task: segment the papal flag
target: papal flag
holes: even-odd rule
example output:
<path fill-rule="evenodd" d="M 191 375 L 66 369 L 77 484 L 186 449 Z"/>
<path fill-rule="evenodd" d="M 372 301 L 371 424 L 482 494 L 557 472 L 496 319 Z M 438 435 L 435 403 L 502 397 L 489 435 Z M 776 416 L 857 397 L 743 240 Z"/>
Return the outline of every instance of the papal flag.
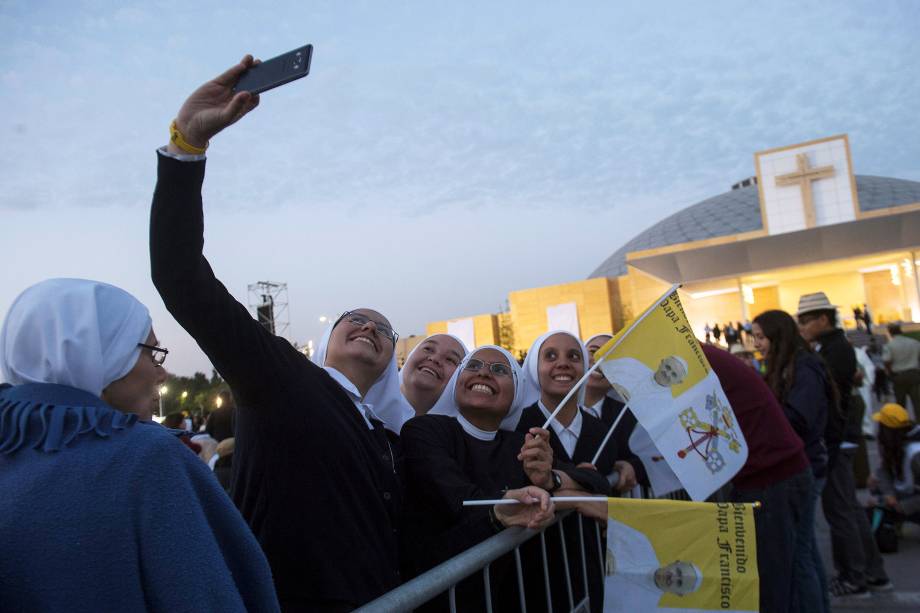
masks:
<path fill-rule="evenodd" d="M 759 606 L 759 584 L 753 511 L 750 504 L 719 504 L 664 500 L 608 499 L 607 547 L 604 556 L 605 583 L 604 612 L 644 613 L 654 611 L 757 611 Z"/>
<path fill-rule="evenodd" d="M 719 381 L 709 364 L 686 318 L 675 287 L 672 292 L 662 297 L 634 322 L 597 351 L 595 356 L 603 373 L 622 397 L 639 422 L 629 440 L 630 449 L 643 461 L 655 495 L 660 496 L 683 487 L 694 500 L 704 500 L 733 477 L 747 460 L 747 445 Z"/>

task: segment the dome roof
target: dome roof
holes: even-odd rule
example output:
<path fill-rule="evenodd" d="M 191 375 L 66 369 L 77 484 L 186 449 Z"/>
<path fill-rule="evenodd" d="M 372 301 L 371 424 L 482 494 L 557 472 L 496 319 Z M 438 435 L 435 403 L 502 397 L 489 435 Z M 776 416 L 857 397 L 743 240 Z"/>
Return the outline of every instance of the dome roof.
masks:
<path fill-rule="evenodd" d="M 616 277 L 626 274 L 626 253 L 760 230 L 763 229 L 757 185 L 751 185 L 709 198 L 675 213 L 637 235 L 607 258 L 589 277 Z M 857 191 L 860 209 L 865 212 L 920 202 L 920 182 L 893 178 L 863 175 L 856 175 Z"/>

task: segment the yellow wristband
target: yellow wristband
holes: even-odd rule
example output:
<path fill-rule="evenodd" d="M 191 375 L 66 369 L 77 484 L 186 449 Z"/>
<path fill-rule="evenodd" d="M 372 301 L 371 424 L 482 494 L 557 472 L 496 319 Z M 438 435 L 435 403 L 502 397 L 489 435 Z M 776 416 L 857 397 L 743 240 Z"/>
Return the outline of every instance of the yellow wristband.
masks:
<path fill-rule="evenodd" d="M 208 143 L 206 143 L 204 147 L 197 147 L 188 143 L 182 134 L 179 130 L 175 118 L 170 125 L 170 141 L 183 151 L 190 154 L 200 155 L 205 153 L 208 147 Z"/>

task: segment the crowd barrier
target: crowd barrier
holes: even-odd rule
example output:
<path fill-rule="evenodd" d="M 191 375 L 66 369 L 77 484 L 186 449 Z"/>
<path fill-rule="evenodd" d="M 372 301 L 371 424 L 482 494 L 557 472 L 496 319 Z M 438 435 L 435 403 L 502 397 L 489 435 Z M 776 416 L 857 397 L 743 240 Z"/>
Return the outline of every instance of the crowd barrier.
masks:
<path fill-rule="evenodd" d="M 541 610 L 553 611 L 549 574 L 549 563 L 546 553 L 546 538 L 554 538 L 557 532 L 560 540 L 569 606 L 567 610 L 573 613 L 587 613 L 591 609 L 588 594 L 588 564 L 600 564 L 602 577 L 604 570 L 604 552 L 607 548 L 602 541 L 600 524 L 593 523 L 599 557 L 597 561 L 587 559 L 585 552 L 584 522 L 577 521 L 579 550 L 574 562 L 579 564 L 580 574 L 584 584 L 583 598 L 576 603 L 572 583 L 573 561 L 566 546 L 565 531 L 561 520 L 575 511 L 569 509 L 558 513 L 551 524 L 541 530 L 529 530 L 519 527 L 508 528 L 370 602 L 357 611 L 368 612 L 410 611 L 447 592 L 450 613 L 456 613 L 456 592 L 457 584 L 478 572 L 482 572 L 484 588 L 482 611 L 492 613 L 492 595 L 489 567 L 491 563 L 506 554 L 513 552 L 516 579 L 521 613 L 527 613 L 527 596 L 524 592 L 524 575 L 521 562 L 521 545 L 533 538 L 539 538 L 542 561 L 544 594 L 528 594 L 532 597 L 546 598 L 545 606 Z M 615 472 L 607 478 L 612 484 L 619 480 L 619 474 Z"/>

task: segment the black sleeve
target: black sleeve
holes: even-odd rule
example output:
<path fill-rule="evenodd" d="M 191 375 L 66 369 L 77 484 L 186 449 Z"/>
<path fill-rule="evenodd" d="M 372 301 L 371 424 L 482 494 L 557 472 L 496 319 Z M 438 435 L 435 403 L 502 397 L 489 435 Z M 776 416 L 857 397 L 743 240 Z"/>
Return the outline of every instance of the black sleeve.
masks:
<path fill-rule="evenodd" d="M 424 561 L 427 566 L 456 555 L 495 533 L 488 506 L 462 507 L 462 501 L 474 499 L 498 499 L 504 496 L 504 491 L 483 489 L 469 478 L 456 458 L 456 442 L 446 422 L 435 416 L 422 416 L 405 423 L 400 436 L 404 456 L 407 484 L 412 496 L 423 499 L 426 511 L 434 514 L 447 529 L 431 535 L 429 541 L 422 549 L 427 549 L 432 558 Z"/>
<path fill-rule="evenodd" d="M 821 435 L 825 431 L 828 418 L 829 401 L 824 374 L 818 370 L 820 365 L 816 360 L 805 362 L 803 358 L 798 358 L 795 364 L 795 381 L 793 387 L 789 390 L 783 406 L 784 412 L 793 428 L 802 440 L 806 442 L 814 438 L 815 434 Z"/>
<path fill-rule="evenodd" d="M 184 162 L 158 154 L 158 179 L 153 198 L 150 228 L 150 251 L 152 280 L 170 313 L 196 341 L 221 375 L 250 405 L 264 396 L 267 390 L 277 391 L 279 376 L 291 371 L 294 362 L 302 362 L 306 359 L 285 340 L 270 333 L 251 317 L 247 309 L 235 300 L 217 279 L 203 254 L 204 233 L 201 191 L 205 170 L 205 162 Z"/>
<path fill-rule="evenodd" d="M 609 495 L 610 489 L 610 485 L 605 476 L 596 470 L 585 468 L 578 468 L 574 465 L 560 460 L 554 457 L 553 467 L 566 474 L 583 488 L 590 494 Z"/>

